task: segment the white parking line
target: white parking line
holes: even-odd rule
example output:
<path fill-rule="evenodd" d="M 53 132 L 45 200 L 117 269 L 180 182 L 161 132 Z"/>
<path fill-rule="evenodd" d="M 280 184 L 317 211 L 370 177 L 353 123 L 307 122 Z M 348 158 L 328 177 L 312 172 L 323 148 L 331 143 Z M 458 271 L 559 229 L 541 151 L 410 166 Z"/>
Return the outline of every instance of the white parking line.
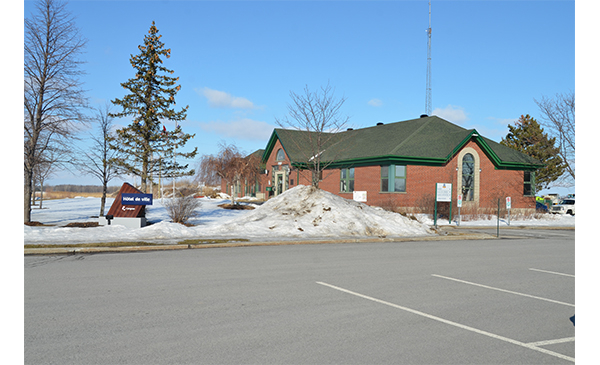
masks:
<path fill-rule="evenodd" d="M 553 274 L 558 275 L 566 276 L 575 278 L 575 275 L 568 274 L 555 272 L 551 271 L 544 270 L 532 268 L 529 269 L 529 270 L 541 272 Z"/>
<path fill-rule="evenodd" d="M 552 340 L 541 341 L 529 343 L 526 345 L 539 346 L 543 346 L 556 344 L 569 342 L 573 342 L 575 341 L 575 337 L 570 337 L 568 338 L 567 338 Z"/>
<path fill-rule="evenodd" d="M 480 284 L 475 283 L 462 280 L 444 276 L 432 274 L 432 276 L 462 283 L 480 287 L 493 290 L 504 292 L 508 293 L 522 296 L 536 299 L 554 303 L 568 306 L 575 307 L 574 304 L 567 303 L 554 300 L 522 293 L 512 291 Z"/>
<path fill-rule="evenodd" d="M 464 325 L 412 309 L 388 302 L 339 287 L 322 282 L 315 282 L 318 284 L 346 293 L 365 299 L 382 304 L 408 312 L 433 320 L 440 322 L 472 332 L 490 337 L 499 340 L 526 348 L 533 350 L 559 358 L 569 361 L 575 362 L 575 358 L 551 351 L 538 347 L 535 343 L 531 344 L 525 343 L 478 329 Z"/>

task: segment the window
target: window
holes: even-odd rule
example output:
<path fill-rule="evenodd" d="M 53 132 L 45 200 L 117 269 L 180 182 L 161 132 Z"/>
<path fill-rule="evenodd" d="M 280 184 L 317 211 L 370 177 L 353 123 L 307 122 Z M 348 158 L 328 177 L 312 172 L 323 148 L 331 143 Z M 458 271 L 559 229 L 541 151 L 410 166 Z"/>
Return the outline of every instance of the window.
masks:
<path fill-rule="evenodd" d="M 279 149 L 277 152 L 276 156 L 276 160 L 279 161 L 284 161 L 285 159 L 285 154 L 283 150 L 284 149 Z"/>
<path fill-rule="evenodd" d="M 524 171 L 524 184 L 523 195 L 526 196 L 533 196 L 535 193 L 535 173 L 530 171 Z"/>
<path fill-rule="evenodd" d="M 341 169 L 340 182 L 340 191 L 343 192 L 353 192 L 354 190 L 354 168 L 344 168 L 346 169 Z"/>
<path fill-rule="evenodd" d="M 381 166 L 381 192 L 406 192 L 406 166 L 402 165 L 390 165 L 388 166 Z"/>
<path fill-rule="evenodd" d="M 462 189 L 463 201 L 474 201 L 474 191 L 475 169 L 475 161 L 473 155 L 470 153 L 468 153 L 463 156 L 462 165 Z"/>

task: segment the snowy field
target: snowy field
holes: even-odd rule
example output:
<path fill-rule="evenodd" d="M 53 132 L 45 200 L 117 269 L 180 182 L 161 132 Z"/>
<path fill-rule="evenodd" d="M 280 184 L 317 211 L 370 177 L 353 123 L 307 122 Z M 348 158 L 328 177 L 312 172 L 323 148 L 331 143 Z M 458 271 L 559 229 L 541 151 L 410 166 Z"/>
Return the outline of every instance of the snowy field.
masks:
<path fill-rule="evenodd" d="M 160 199 L 155 199 L 152 206 L 148 206 L 146 216 L 151 225 L 137 229 L 130 229 L 116 225 L 87 228 L 68 228 L 63 226 L 72 222 L 97 222 L 100 204 L 100 198 L 80 198 L 43 201 L 43 209 L 33 208 L 32 220 L 53 226 L 39 227 L 24 226 L 24 244 L 57 244 L 124 241 L 150 241 L 169 244 L 186 239 L 211 238 L 242 238 L 252 240 L 280 240 L 384 236 L 389 237 L 400 237 L 421 236 L 434 234 L 430 228 L 434 223 L 430 217 L 418 216 L 418 222 L 393 213 L 342 198 L 323 191 L 311 192 L 310 187 L 298 186 L 261 205 L 254 205 L 255 210 L 228 210 L 217 206 L 230 200 L 202 198 L 198 217 L 188 222 L 195 226 L 189 227 L 172 223 Z M 511 220 L 510 226 L 575 226 L 575 217 L 563 216 L 546 214 L 543 219 Z M 496 218 L 486 220 L 462 222 L 460 226 L 473 226 L 477 227 L 496 226 Z M 115 199 L 107 199 L 106 212 Z M 438 219 L 438 225 L 448 224 L 448 220 Z M 508 222 L 501 218 L 500 225 L 506 227 Z"/>

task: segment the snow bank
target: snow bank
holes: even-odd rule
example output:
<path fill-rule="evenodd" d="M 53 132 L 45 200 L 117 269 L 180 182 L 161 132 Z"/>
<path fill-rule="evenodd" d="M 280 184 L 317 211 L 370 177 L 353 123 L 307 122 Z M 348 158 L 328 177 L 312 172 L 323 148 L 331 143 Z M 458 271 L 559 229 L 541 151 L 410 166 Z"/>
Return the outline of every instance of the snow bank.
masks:
<path fill-rule="evenodd" d="M 244 216 L 222 227 L 233 232 L 250 232 L 254 235 L 298 238 L 307 237 L 389 236 L 419 236 L 433 234 L 428 226 L 395 213 L 390 212 L 361 203 L 345 199 L 328 192 L 307 186 L 297 186 L 270 200 Z"/>
<path fill-rule="evenodd" d="M 47 244 L 145 240 L 172 243 L 182 239 L 223 237 L 227 238 L 270 239 L 323 238 L 357 236 L 416 236 L 432 234 L 428 226 L 394 213 L 342 198 L 330 193 L 305 186 L 298 186 L 268 201 L 254 210 L 226 210 L 218 207 L 224 200 L 203 198 L 199 219 L 192 221 L 196 226 L 188 227 L 170 222 L 160 200 L 155 200 L 153 206 L 148 207 L 147 219 L 154 224 L 140 229 L 129 229 L 116 225 L 88 228 L 44 227 L 24 227 L 24 243 L 43 243 Z M 65 199 L 60 201 L 48 201 L 45 205 L 49 209 L 34 210 L 32 219 L 40 222 L 61 225 L 74 221 L 94 221 L 93 215 L 97 213 L 99 199 Z M 113 203 L 110 199 L 106 207 Z"/>
<path fill-rule="evenodd" d="M 261 205 L 254 205 L 256 210 L 233 210 L 223 209 L 217 206 L 229 200 L 201 198 L 200 216 L 190 221 L 195 226 L 189 227 L 171 222 L 161 199 L 155 199 L 152 206 L 147 207 L 147 219 L 154 224 L 140 229 L 130 229 L 116 225 L 88 228 L 73 228 L 61 227 L 71 222 L 82 222 L 97 221 L 100 204 L 100 198 L 48 200 L 44 202 L 44 209 L 32 209 L 32 220 L 56 226 L 36 227 L 24 226 L 24 244 L 54 244 L 122 241 L 152 241 L 169 244 L 185 239 L 204 238 L 246 238 L 254 241 L 263 240 L 307 239 L 382 236 L 390 237 L 407 236 L 420 236 L 433 234 L 429 227 L 434 224 L 430 217 L 418 216 L 420 222 L 377 208 L 342 198 L 330 193 L 305 186 L 298 186 Z M 546 214 L 543 219 L 522 221 L 512 220 L 510 226 L 575 226 L 575 217 Z M 460 226 L 496 226 L 496 219 L 464 222 Z M 115 199 L 107 199 L 106 211 Z M 503 228 L 507 226 L 506 219 L 499 221 Z M 442 219 L 438 224 L 445 224 Z"/>

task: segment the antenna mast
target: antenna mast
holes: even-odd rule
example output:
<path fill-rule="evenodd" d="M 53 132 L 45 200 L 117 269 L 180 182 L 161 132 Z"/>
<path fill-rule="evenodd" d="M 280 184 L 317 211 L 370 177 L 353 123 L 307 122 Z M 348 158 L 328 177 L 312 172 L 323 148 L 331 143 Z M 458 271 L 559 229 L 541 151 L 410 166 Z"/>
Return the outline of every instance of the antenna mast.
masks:
<path fill-rule="evenodd" d="M 427 30 L 428 41 L 427 48 L 427 61 L 426 84 L 426 114 L 431 116 L 432 108 L 431 82 L 431 35 L 432 31 L 431 24 L 431 1 L 429 1 L 429 27 Z"/>

